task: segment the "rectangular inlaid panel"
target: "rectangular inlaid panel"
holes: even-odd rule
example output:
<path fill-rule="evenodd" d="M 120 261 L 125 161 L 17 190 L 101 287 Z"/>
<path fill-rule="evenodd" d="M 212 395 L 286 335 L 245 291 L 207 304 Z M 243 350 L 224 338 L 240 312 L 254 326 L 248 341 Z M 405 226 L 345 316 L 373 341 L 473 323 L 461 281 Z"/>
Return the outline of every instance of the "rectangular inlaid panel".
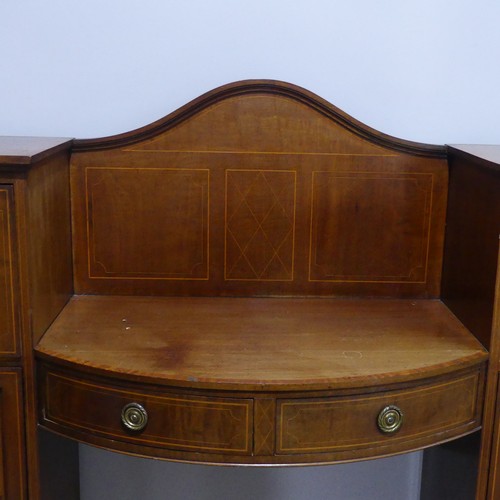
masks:
<path fill-rule="evenodd" d="M 180 450 L 225 453 L 250 454 L 252 446 L 251 432 L 253 420 L 253 401 L 248 399 L 215 398 L 169 394 L 161 395 L 144 392 L 126 391 L 56 373 L 49 372 L 46 376 L 46 393 L 44 407 L 44 418 L 48 421 L 64 426 L 98 434 L 108 438 L 142 444 L 161 446 Z M 142 432 L 127 432 L 120 419 L 123 407 L 132 402 L 139 403 L 146 411 L 148 415 L 147 425 Z"/>
<path fill-rule="evenodd" d="M 371 447 L 426 437 L 438 434 L 476 422 L 480 424 L 477 405 L 479 374 L 475 373 L 453 380 L 439 383 L 430 386 L 391 392 L 370 396 L 300 400 L 282 400 L 278 402 L 277 418 L 279 427 L 278 434 L 277 453 L 286 453 L 330 452 Z M 378 416 L 383 409 L 394 404 L 403 412 L 403 422 L 401 428 L 392 434 L 384 434 L 378 429 L 377 422 Z"/>
<path fill-rule="evenodd" d="M 5 500 L 23 500 L 28 498 L 28 493 L 26 488 L 25 457 L 26 444 L 24 437 L 24 423 L 22 397 L 22 377 L 20 368 L 3 368 L 0 372 L 0 445 L 0 482 L 0 499 Z"/>
<path fill-rule="evenodd" d="M 0 186 L 0 354 L 13 354 L 17 353 L 16 328 L 14 281 L 13 243 L 12 239 L 13 229 L 12 225 L 13 219 L 11 211 L 12 205 L 12 189 L 8 186 Z"/>
<path fill-rule="evenodd" d="M 295 171 L 267 170 L 235 170 L 227 169 L 226 173 L 225 224 L 225 280 L 286 281 L 293 281 L 296 177 Z"/>
<path fill-rule="evenodd" d="M 100 168 L 88 167 L 86 171 L 86 187 L 88 255 L 89 278 L 166 279 L 188 280 L 193 279 L 208 279 L 209 199 L 209 172 L 205 169 L 135 168 Z"/>
<path fill-rule="evenodd" d="M 364 172 L 337 172 L 315 171 L 313 175 L 313 195 L 311 211 L 311 229 L 309 279 L 313 281 L 342 281 L 392 283 L 422 283 L 426 281 L 430 236 L 433 181 L 433 174 L 422 173 Z"/>

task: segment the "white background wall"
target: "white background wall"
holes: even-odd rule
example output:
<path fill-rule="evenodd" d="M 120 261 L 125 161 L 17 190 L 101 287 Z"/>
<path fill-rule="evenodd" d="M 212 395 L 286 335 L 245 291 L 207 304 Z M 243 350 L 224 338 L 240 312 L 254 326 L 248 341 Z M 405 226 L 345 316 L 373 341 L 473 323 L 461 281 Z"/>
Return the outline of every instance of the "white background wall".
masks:
<path fill-rule="evenodd" d="M 204 92 L 231 81 L 250 78 L 267 78 L 289 81 L 313 91 L 370 126 L 401 138 L 433 143 L 500 143 L 500 1 L 490 0 L 250 0 L 0 0 L 0 134 L 96 137 L 127 131 L 154 121 Z M 419 454 L 332 468 L 278 469 L 250 469 L 212 468 L 145 461 L 81 447 L 82 500 L 142 499 L 239 500 L 365 499 L 406 500 L 418 497 Z M 254 487 L 256 495 L 243 496 L 246 487 Z"/>
<path fill-rule="evenodd" d="M 494 0 L 88 0 L 0 0 L 0 134 L 36 134 L 87 137 L 117 133 L 149 123 L 208 90 L 225 83 L 245 78 L 268 78 L 288 81 L 308 88 L 360 120 L 387 133 L 423 142 L 500 142 L 500 100 L 498 96 L 500 76 L 500 2 Z"/>

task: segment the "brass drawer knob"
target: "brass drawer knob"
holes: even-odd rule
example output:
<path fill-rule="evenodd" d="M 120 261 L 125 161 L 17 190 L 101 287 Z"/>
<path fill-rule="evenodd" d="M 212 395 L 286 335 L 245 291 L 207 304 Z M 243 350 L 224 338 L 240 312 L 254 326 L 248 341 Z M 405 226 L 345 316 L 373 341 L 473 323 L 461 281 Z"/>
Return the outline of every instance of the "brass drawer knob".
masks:
<path fill-rule="evenodd" d="M 398 430 L 401 426 L 403 422 L 403 413 L 400 408 L 394 405 L 386 407 L 380 411 L 377 420 L 377 424 L 380 431 L 384 433 L 392 433 Z"/>
<path fill-rule="evenodd" d="M 143 406 L 137 403 L 129 403 L 123 407 L 121 414 L 121 419 L 124 426 L 128 429 L 134 431 L 142 431 L 147 424 L 148 420 L 148 416 L 146 411 Z"/>

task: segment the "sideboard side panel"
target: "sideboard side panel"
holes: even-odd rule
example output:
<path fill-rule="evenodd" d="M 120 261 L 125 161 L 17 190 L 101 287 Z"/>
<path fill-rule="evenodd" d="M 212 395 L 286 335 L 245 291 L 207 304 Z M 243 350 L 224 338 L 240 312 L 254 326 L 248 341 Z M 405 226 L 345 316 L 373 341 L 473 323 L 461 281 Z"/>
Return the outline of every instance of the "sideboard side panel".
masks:
<path fill-rule="evenodd" d="M 27 185 L 27 216 L 30 271 L 30 299 L 33 343 L 36 344 L 47 328 L 67 302 L 73 291 L 72 273 L 71 226 L 69 188 L 69 153 L 65 151 L 34 166 L 29 173 Z"/>
<path fill-rule="evenodd" d="M 446 304 L 484 345 L 489 349 L 493 314 L 498 245 L 500 230 L 500 169 L 485 168 L 479 160 L 452 150 L 449 161 L 450 173 L 442 289 L 442 297 Z"/>

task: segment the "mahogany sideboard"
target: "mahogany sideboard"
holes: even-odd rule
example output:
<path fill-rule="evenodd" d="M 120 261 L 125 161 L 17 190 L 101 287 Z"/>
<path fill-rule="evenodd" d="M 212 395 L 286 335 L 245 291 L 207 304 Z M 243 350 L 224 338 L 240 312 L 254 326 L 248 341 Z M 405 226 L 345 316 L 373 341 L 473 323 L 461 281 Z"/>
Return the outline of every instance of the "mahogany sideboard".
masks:
<path fill-rule="evenodd" d="M 423 449 L 422 499 L 500 498 L 498 388 L 500 274 L 497 270 L 500 227 L 500 146 L 433 146 L 397 139 L 368 128 L 314 94 L 288 83 L 262 80 L 233 83 L 211 91 L 159 121 L 135 131 L 102 139 L 0 138 L 0 214 L 2 299 L 0 305 L 0 493 L 4 499 L 78 498 L 77 441 L 133 455 L 188 462 L 234 465 L 310 465 L 369 459 Z"/>

